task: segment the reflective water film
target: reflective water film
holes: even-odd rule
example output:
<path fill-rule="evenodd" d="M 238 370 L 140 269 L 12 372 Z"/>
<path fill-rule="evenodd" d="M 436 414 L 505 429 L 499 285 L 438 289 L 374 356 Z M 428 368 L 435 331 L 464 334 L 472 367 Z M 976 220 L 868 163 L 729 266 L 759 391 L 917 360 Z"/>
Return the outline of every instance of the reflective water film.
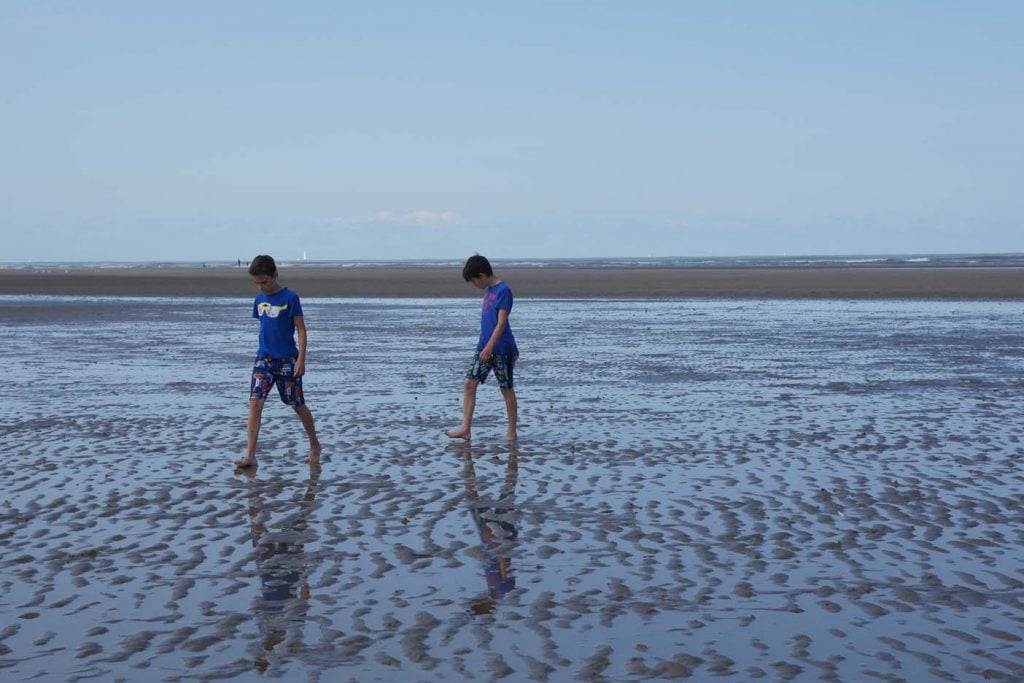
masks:
<path fill-rule="evenodd" d="M 1024 304 L 956 301 L 519 300 L 511 317 L 522 354 L 516 369 L 520 440 L 505 444 L 505 407 L 492 379 L 479 389 L 472 443 L 453 442 L 443 436 L 461 417 L 462 380 L 479 328 L 479 303 L 471 300 L 306 300 L 310 345 L 305 391 L 324 449 L 319 465 L 309 465 L 305 435 L 293 411 L 273 398 L 266 404 L 256 470 L 236 471 L 231 462 L 244 453 L 247 392 L 256 332 L 248 300 L 17 298 L 0 298 L 9 382 L 0 399 L 0 549 L 0 678 L 5 680 L 596 681 L 646 680 L 976 681 L 1024 679 L 1024 420 Z"/>

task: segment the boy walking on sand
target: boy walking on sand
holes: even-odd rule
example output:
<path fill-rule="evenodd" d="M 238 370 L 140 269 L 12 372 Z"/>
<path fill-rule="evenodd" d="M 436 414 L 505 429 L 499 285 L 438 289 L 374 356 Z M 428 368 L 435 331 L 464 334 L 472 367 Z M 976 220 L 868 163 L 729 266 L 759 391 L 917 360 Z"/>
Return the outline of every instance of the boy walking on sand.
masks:
<path fill-rule="evenodd" d="M 466 261 L 462 274 L 465 281 L 484 291 L 484 296 L 481 317 L 481 329 L 476 353 L 465 377 L 463 404 L 463 419 L 460 427 L 444 432 L 449 438 L 470 440 L 472 420 L 475 408 L 477 387 L 486 380 L 492 369 L 495 373 L 505 404 L 508 417 L 508 426 L 505 441 L 517 440 L 517 398 L 514 390 L 513 371 L 519 353 L 509 322 L 509 317 L 513 304 L 513 295 L 508 285 L 494 275 L 491 265 L 485 257 L 477 254 Z"/>
<path fill-rule="evenodd" d="M 250 264 L 248 272 L 260 292 L 255 298 L 252 315 L 259 320 L 259 346 L 252 373 L 247 426 L 247 453 L 245 457 L 234 461 L 236 467 L 245 468 L 256 466 L 256 448 L 265 401 L 275 383 L 282 402 L 293 407 L 305 430 L 310 444 L 309 460 L 312 465 L 318 462 L 320 448 L 312 415 L 304 401 L 302 389 L 302 377 L 305 372 L 307 336 L 300 299 L 296 293 L 278 283 L 278 272 L 274 259 L 267 255 L 259 255 Z"/>

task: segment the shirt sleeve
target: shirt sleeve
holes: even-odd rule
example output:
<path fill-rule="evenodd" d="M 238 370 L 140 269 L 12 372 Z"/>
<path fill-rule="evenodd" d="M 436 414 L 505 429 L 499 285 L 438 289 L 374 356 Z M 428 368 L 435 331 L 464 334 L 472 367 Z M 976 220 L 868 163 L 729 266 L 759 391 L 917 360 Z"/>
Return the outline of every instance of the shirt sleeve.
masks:
<path fill-rule="evenodd" d="M 252 316 L 253 318 L 257 318 L 259 317 L 258 312 L 258 298 L 254 298 L 252 310 Z"/>
<path fill-rule="evenodd" d="M 494 306 L 495 310 L 505 310 L 510 312 L 512 308 L 513 300 L 511 289 L 507 287 L 504 287 L 498 292 Z"/>
<path fill-rule="evenodd" d="M 304 317 L 300 299 L 298 295 L 293 292 L 292 295 L 292 300 L 289 309 L 291 313 L 291 318 L 298 317 Z"/>

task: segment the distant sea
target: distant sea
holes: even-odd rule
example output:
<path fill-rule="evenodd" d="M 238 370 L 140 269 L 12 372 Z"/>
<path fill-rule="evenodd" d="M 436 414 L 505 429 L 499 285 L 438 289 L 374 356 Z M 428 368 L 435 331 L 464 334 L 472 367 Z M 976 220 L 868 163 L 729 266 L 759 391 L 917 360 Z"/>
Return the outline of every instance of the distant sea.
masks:
<path fill-rule="evenodd" d="M 538 259 L 492 259 L 495 265 L 503 267 L 570 268 L 778 268 L 877 267 L 1024 267 L 1024 253 L 999 253 L 995 254 L 907 254 L 885 255 L 830 255 L 711 257 L 625 257 Z M 243 261 L 212 261 L 143 261 L 135 262 L 113 261 L 68 261 L 5 263 L 0 265 L 3 269 L 89 269 L 190 268 L 194 267 L 227 268 L 238 267 Z M 292 267 L 391 268 L 447 268 L 462 267 L 463 259 L 367 260 L 336 260 L 278 259 L 278 263 Z"/>

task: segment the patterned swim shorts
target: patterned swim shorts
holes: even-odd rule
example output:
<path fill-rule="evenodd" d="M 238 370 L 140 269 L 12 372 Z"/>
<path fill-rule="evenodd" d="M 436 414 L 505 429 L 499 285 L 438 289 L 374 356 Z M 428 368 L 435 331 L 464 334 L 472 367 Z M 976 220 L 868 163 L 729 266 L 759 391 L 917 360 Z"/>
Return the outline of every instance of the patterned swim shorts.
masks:
<path fill-rule="evenodd" d="M 294 359 L 290 358 L 283 359 L 266 357 L 257 357 L 253 367 L 250 391 L 250 399 L 266 399 L 269 395 L 271 388 L 276 384 L 280 398 L 286 405 L 297 406 L 304 405 L 301 377 L 295 377 L 293 373 Z"/>
<path fill-rule="evenodd" d="M 475 380 L 481 383 L 485 382 L 489 374 L 493 370 L 501 389 L 512 389 L 514 385 L 513 372 L 515 364 L 519 356 L 518 352 L 511 354 L 492 354 L 486 363 L 481 361 L 479 352 L 477 352 L 466 373 L 466 378 Z"/>

